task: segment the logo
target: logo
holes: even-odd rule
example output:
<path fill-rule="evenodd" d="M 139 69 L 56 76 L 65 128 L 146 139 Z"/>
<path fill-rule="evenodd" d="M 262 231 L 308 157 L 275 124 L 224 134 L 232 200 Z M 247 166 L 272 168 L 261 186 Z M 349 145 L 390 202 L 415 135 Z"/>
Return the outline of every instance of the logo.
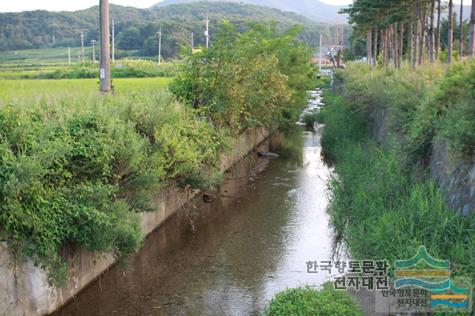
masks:
<path fill-rule="evenodd" d="M 421 246 L 416 254 L 413 258 L 406 260 L 396 260 L 394 265 L 395 271 L 395 289 L 410 288 L 420 288 L 428 291 L 430 295 L 431 306 L 433 311 L 441 310 L 458 312 L 465 311 L 471 311 L 472 290 L 470 282 L 464 279 L 458 278 L 456 279 L 451 276 L 450 261 L 437 259 L 431 256 L 427 251 L 426 247 Z"/>

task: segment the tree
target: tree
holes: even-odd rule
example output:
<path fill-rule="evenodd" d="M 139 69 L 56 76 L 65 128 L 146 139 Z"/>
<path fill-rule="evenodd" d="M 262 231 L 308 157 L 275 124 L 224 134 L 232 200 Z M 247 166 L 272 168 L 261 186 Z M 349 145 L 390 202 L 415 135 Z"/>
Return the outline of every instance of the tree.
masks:
<path fill-rule="evenodd" d="M 449 3 L 448 7 L 449 11 L 448 15 L 449 21 L 448 39 L 447 48 L 447 62 L 450 64 L 452 61 L 453 41 L 454 26 L 453 7 L 453 0 L 449 0 Z"/>
<path fill-rule="evenodd" d="M 459 56 L 461 60 L 463 57 L 464 42 L 464 38 L 463 25 L 464 27 L 463 20 L 463 0 L 461 0 L 460 11 L 460 23 L 459 30 L 460 34 L 459 39 L 460 37 L 459 52 Z"/>
<path fill-rule="evenodd" d="M 475 0 L 472 0 L 471 11 L 470 31 L 470 37 L 469 54 L 471 58 L 475 57 Z"/>
<path fill-rule="evenodd" d="M 438 5 L 437 8 L 438 15 L 437 16 L 437 38 L 435 42 L 436 47 L 435 50 L 435 59 L 438 60 L 439 60 L 439 54 L 441 46 L 441 30 L 440 26 L 441 24 L 441 0 L 437 0 Z"/>
<path fill-rule="evenodd" d="M 434 64 L 434 59 L 435 39 L 434 28 L 435 8 L 435 0 L 431 0 L 431 7 L 429 33 L 429 54 L 430 62 Z"/>
<path fill-rule="evenodd" d="M 123 32 L 118 35 L 117 39 L 118 43 L 117 44 L 118 48 L 126 50 L 139 49 L 141 49 L 143 45 L 143 40 L 140 35 L 140 30 L 138 27 L 132 26 L 127 29 Z"/>

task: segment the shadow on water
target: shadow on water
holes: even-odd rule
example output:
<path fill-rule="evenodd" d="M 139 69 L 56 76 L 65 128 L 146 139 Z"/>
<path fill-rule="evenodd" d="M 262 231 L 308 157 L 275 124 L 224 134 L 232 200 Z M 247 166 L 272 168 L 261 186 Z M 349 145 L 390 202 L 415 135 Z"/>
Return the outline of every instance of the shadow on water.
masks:
<path fill-rule="evenodd" d="M 298 130 L 287 135 L 277 134 L 265 142 L 258 150 L 278 152 L 281 158 L 273 160 L 260 159 L 255 152 L 239 163 L 226 174 L 225 180 L 216 192 L 211 193 L 218 198 L 212 203 L 204 203 L 202 197 L 197 198 L 184 210 L 171 217 L 158 229 L 148 237 L 139 253 L 131 258 L 126 268 L 115 266 L 102 276 L 55 315 L 238 315 L 258 314 L 264 309 L 268 301 L 275 293 L 286 288 L 307 285 L 319 285 L 331 279 L 331 275 L 322 273 L 312 274 L 307 273 L 307 260 L 332 260 L 332 232 L 329 226 L 326 210 L 328 204 L 327 185 L 331 172 L 321 159 L 320 133 Z"/>

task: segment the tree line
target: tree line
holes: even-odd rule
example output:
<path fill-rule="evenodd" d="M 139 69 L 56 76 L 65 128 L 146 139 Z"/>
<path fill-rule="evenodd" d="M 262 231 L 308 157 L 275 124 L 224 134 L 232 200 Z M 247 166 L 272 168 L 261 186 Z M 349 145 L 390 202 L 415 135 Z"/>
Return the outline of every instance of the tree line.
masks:
<path fill-rule="evenodd" d="M 387 65 L 401 66 L 403 59 L 407 60 L 413 67 L 423 64 L 427 60 L 431 63 L 444 58 L 447 63 L 452 63 L 455 54 L 462 58 L 465 53 L 470 57 L 475 57 L 475 0 L 472 0 L 471 17 L 467 28 L 463 18 L 464 8 L 462 0 L 459 13 L 455 12 L 453 0 L 449 0 L 447 4 L 441 0 L 396 0 L 392 1 L 378 0 L 355 0 L 353 4 L 341 12 L 349 14 L 349 22 L 354 25 L 355 31 L 361 36 L 365 36 L 367 61 L 370 65 L 374 66 L 378 64 Z M 444 27 L 443 16 L 447 9 L 447 27 Z M 459 40 L 458 47 L 455 47 L 454 34 L 457 33 Z M 457 14 L 459 15 L 460 21 L 458 25 L 458 30 L 455 30 Z M 444 38 L 446 45 L 441 45 Z M 443 34 L 444 28 L 447 34 Z M 468 47 L 464 49 L 467 42 Z"/>
<path fill-rule="evenodd" d="M 297 24 L 304 25 L 298 37 L 315 47 L 318 43 L 319 34 L 331 38 L 333 34 L 332 25 L 317 23 L 297 14 L 264 7 L 234 3 L 220 3 L 198 2 L 146 9 L 141 9 L 111 5 L 111 16 L 115 21 L 115 28 L 116 44 L 118 49 L 117 56 L 124 57 L 133 54 L 140 56 L 155 56 L 158 52 L 158 37 L 157 33 L 161 27 L 163 32 L 162 45 L 162 57 L 167 58 L 175 58 L 180 56 L 182 46 L 191 47 L 192 35 L 195 48 L 204 45 L 204 21 L 209 15 L 211 40 L 218 31 L 218 24 L 225 20 L 232 22 L 240 33 L 250 29 L 248 25 L 250 21 L 278 21 L 279 30 L 285 30 Z M 14 13 L 0 13 L 0 51 L 49 47 L 77 47 L 81 45 L 80 34 L 84 33 L 86 46 L 90 44 L 91 40 L 97 40 L 99 36 L 97 6 L 89 9 L 73 12 L 61 12 L 33 11 Z"/>

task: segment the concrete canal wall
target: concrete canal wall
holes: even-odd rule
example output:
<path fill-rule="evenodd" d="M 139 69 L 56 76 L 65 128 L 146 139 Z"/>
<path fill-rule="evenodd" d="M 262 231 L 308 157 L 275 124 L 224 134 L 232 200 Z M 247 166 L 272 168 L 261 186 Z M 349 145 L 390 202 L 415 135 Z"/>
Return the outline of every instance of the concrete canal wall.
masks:
<path fill-rule="evenodd" d="M 80 291 L 116 262 L 112 254 L 95 253 L 81 249 L 65 249 L 63 254 L 68 264 L 68 279 L 60 289 L 49 284 L 48 275 L 43 269 L 34 266 L 32 262 L 19 257 L 10 251 L 5 243 L 0 243 L 0 315 L 44 315 L 53 312 L 75 296 Z M 141 214 L 142 229 L 147 235 L 156 229 L 170 216 L 180 209 L 199 192 L 191 191 L 186 192 L 179 190 L 174 184 L 157 192 L 155 200 L 156 211 Z M 265 128 L 248 129 L 239 137 L 233 140 L 230 152 L 223 156 L 220 168 L 223 172 L 229 169 L 237 162 L 246 156 L 256 147 L 270 136 L 270 132 Z"/>

